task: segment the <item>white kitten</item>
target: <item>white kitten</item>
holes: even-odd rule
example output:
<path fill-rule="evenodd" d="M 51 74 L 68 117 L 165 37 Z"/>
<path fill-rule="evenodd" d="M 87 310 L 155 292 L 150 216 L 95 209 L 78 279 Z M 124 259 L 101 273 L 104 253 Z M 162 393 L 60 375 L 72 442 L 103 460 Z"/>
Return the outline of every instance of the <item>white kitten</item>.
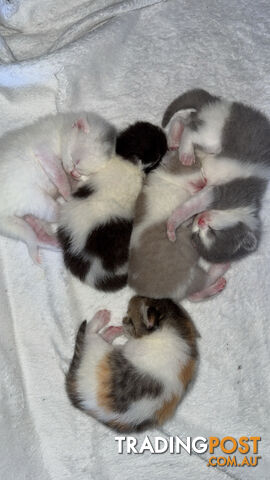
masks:
<path fill-rule="evenodd" d="M 100 169 L 104 164 L 111 154 L 111 143 L 110 139 L 114 134 L 114 128 L 102 118 L 93 113 L 80 112 L 82 113 L 69 113 L 47 116 L 28 126 L 6 134 L 0 140 L 1 157 L 0 166 L 0 174 L 3 179 L 0 196 L 0 234 L 25 242 L 31 256 L 36 263 L 41 263 L 37 247 L 54 248 L 58 245 L 56 238 L 49 230 L 49 222 L 56 222 L 58 218 L 58 205 L 56 198 L 60 195 L 66 200 L 70 194 L 70 184 L 67 174 L 78 180 L 83 175 L 88 175 Z"/>

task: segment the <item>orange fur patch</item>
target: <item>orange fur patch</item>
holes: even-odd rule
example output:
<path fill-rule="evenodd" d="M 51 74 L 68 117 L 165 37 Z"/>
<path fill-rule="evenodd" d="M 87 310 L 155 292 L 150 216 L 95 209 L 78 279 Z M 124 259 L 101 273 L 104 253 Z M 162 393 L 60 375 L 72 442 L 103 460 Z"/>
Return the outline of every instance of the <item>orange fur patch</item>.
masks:
<path fill-rule="evenodd" d="M 180 381 L 183 383 L 185 389 L 186 389 L 193 376 L 195 368 L 196 363 L 194 359 L 193 358 L 189 360 L 189 361 L 181 370 L 179 376 Z"/>
<path fill-rule="evenodd" d="M 157 421 L 159 425 L 163 424 L 166 420 L 172 416 L 180 400 L 180 396 L 178 395 L 173 395 L 171 399 L 169 401 L 165 401 L 163 405 L 155 414 Z"/>
<path fill-rule="evenodd" d="M 108 354 L 103 357 L 103 358 L 97 366 L 96 375 L 97 373 L 97 382 L 98 386 L 97 397 L 97 401 L 98 405 L 108 411 L 113 411 L 112 401 L 111 394 L 111 384 L 112 374 L 109 361 Z"/>

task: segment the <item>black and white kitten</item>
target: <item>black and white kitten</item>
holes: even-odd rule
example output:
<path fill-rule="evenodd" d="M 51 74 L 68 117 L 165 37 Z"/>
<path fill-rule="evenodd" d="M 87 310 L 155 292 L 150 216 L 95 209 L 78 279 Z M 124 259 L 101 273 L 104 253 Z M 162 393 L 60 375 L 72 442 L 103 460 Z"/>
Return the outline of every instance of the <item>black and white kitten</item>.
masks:
<path fill-rule="evenodd" d="M 145 173 L 156 167 L 167 150 L 167 141 L 164 132 L 158 127 L 146 122 L 138 122 L 129 127 L 112 140 L 116 147 L 116 151 L 107 162 L 102 170 L 90 176 L 87 181 L 81 182 L 69 201 L 61 207 L 58 237 L 63 249 L 65 266 L 82 281 L 103 291 L 116 291 L 127 284 L 127 267 L 129 246 L 136 200 L 141 189 Z"/>

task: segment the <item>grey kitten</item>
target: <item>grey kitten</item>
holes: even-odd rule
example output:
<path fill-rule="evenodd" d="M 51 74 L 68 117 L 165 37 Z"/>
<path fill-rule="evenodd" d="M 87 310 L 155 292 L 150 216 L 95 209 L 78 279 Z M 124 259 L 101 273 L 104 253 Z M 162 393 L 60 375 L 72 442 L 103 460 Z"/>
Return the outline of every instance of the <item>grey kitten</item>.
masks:
<path fill-rule="evenodd" d="M 202 257 L 212 262 L 222 262 L 240 259 L 257 249 L 261 236 L 261 222 L 259 216 L 262 200 L 270 175 L 270 122 L 262 113 L 250 107 L 237 102 L 229 102 L 200 89 L 186 92 L 171 103 L 165 112 L 162 123 L 164 127 L 169 121 L 169 148 L 179 149 L 180 162 L 190 166 L 195 160 L 195 152 L 201 163 L 207 185 L 204 189 L 174 210 L 167 224 L 167 233 L 170 240 L 175 241 L 175 229 L 185 220 L 198 213 L 209 210 L 196 218 L 193 227 L 193 241 Z"/>

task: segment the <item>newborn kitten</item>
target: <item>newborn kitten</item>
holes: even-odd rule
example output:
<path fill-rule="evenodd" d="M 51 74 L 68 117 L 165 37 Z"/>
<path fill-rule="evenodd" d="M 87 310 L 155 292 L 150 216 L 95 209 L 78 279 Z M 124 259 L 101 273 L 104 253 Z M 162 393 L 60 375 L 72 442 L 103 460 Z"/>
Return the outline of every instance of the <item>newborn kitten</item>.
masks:
<path fill-rule="evenodd" d="M 194 301 L 214 295 L 222 290 L 225 286 L 226 282 L 224 278 L 219 278 L 227 271 L 228 265 L 212 265 L 208 272 L 200 264 L 199 254 L 192 244 L 191 239 L 192 231 L 190 225 L 179 228 L 176 234 L 177 238 L 175 243 L 168 242 L 166 232 L 166 222 L 169 214 L 179 203 L 183 203 L 194 193 L 204 187 L 204 181 L 200 169 L 196 166 L 185 167 L 181 165 L 176 152 L 169 152 L 155 171 L 149 174 L 136 203 L 134 224 L 130 244 L 128 275 L 128 284 L 137 294 L 155 298 L 170 298 L 177 302 L 187 297 Z"/>
<path fill-rule="evenodd" d="M 186 202 L 175 209 L 168 221 L 168 236 L 171 241 L 175 241 L 175 229 L 185 220 L 198 213 L 211 209 L 211 211 L 197 217 L 194 224 L 193 240 L 200 254 L 209 261 L 220 262 L 236 260 L 245 256 L 257 249 L 261 234 L 261 225 L 259 214 L 261 203 L 270 176 L 270 123 L 264 115 L 251 107 L 235 102 L 230 102 L 210 94 L 203 90 L 191 90 L 179 97 L 167 108 L 162 123 L 164 127 L 170 120 L 169 148 L 179 148 L 180 161 L 185 165 L 190 165 L 195 161 L 194 146 L 207 182 L 207 187 Z"/>
<path fill-rule="evenodd" d="M 20 240 L 25 242 L 31 256 L 35 262 L 40 263 L 38 247 L 54 248 L 58 245 L 55 235 L 49 232 L 49 222 L 57 222 L 59 205 L 56 199 L 60 194 L 66 200 L 70 194 L 70 186 L 67 174 L 77 179 L 82 175 L 87 175 L 101 168 L 107 160 L 110 153 L 111 146 L 109 141 L 112 134 L 112 127 L 104 119 L 93 113 L 82 112 L 52 115 L 44 117 L 35 123 L 4 135 L 0 140 L 1 159 L 0 166 L 0 172 L 2 183 L 0 198 L 0 233 L 8 237 Z"/>
<path fill-rule="evenodd" d="M 117 155 L 113 155 L 104 169 L 89 178 L 87 182 L 81 182 L 69 202 L 62 206 L 58 233 L 58 237 L 63 249 L 65 264 L 72 274 L 88 284 L 104 291 L 115 291 L 125 286 L 127 282 L 127 268 L 128 252 L 136 199 L 141 189 L 144 175 L 143 170 L 149 171 L 157 166 L 167 149 L 166 136 L 160 128 L 145 122 L 137 122 L 119 134 L 116 144 Z"/>
<path fill-rule="evenodd" d="M 122 431 L 130 431 L 163 424 L 174 412 L 193 376 L 197 359 L 196 332 L 192 322 L 186 311 L 168 299 L 156 300 L 137 296 L 130 299 L 127 315 L 123 320 L 123 328 L 111 326 L 99 333 L 102 328 L 110 322 L 110 313 L 105 310 L 98 312 L 89 323 L 83 322 L 77 335 L 74 355 L 66 379 L 66 387 L 68 395 L 73 405 L 114 429 Z M 114 347 L 110 344 L 116 336 L 122 335 L 122 331 L 129 338 L 123 347 Z"/>

